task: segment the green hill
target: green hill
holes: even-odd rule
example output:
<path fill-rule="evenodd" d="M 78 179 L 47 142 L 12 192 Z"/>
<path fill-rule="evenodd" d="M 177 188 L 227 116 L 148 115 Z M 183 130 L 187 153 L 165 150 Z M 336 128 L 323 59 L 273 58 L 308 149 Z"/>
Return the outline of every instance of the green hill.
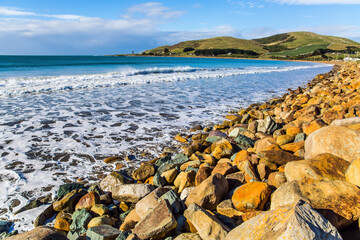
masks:
<path fill-rule="evenodd" d="M 266 58 L 281 58 L 302 59 L 316 54 L 325 57 L 331 53 L 352 53 L 356 51 L 360 51 L 360 45 L 359 43 L 349 39 L 338 37 L 321 35 L 310 32 L 290 32 L 257 39 L 248 40 L 231 37 L 218 37 L 206 39 L 186 41 L 173 45 L 159 47 L 144 51 L 142 55 L 173 55 L 184 56 L 188 55 L 211 56 L 255 57 Z"/>

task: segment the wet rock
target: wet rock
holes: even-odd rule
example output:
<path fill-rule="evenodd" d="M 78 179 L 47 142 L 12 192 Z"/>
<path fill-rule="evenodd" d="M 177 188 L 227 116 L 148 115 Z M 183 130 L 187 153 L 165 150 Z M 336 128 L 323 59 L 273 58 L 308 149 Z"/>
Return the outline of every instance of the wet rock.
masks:
<path fill-rule="evenodd" d="M 100 198 L 99 194 L 94 191 L 92 191 L 81 197 L 81 198 L 78 202 L 75 207 L 75 210 L 84 209 L 87 211 L 88 211 L 96 204 L 100 204 Z"/>
<path fill-rule="evenodd" d="M 349 166 L 351 164 L 343 159 L 327 153 L 323 153 L 315 156 L 309 159 L 300 161 L 290 162 L 285 166 L 285 174 L 288 181 L 298 180 L 298 181 L 321 180 L 331 181 L 334 180 L 340 180 L 345 181 L 345 172 Z"/>
<path fill-rule="evenodd" d="M 245 212 L 257 210 L 263 210 L 265 205 L 269 198 L 271 193 L 271 189 L 269 185 L 265 183 L 261 182 L 250 182 L 252 183 L 247 183 L 243 185 L 236 189 L 231 199 L 234 206 L 238 211 Z"/>
<path fill-rule="evenodd" d="M 205 180 L 199 185 L 190 194 L 187 198 L 185 202 L 186 205 L 189 206 L 193 203 L 195 203 L 200 206 L 206 209 L 212 210 L 216 209 L 217 204 L 220 202 L 227 192 L 229 187 L 227 182 L 223 175 L 217 173 L 217 174 L 212 175 Z"/>
<path fill-rule="evenodd" d="M 116 200 L 124 202 L 131 202 L 135 203 L 137 202 L 148 194 L 156 188 L 152 185 L 148 184 L 125 184 L 121 185 L 117 185 L 113 191 L 112 192 L 112 197 Z"/>
<path fill-rule="evenodd" d="M 40 226 L 30 231 L 6 238 L 6 239 L 13 240 L 25 240 L 32 239 L 30 240 L 50 239 L 65 240 L 69 239 L 64 235 L 64 233 L 51 227 L 44 226 Z"/>
<path fill-rule="evenodd" d="M 144 182 L 146 179 L 154 175 L 155 173 L 155 169 L 153 164 L 145 164 L 147 163 L 143 164 L 140 167 L 133 171 L 132 176 L 135 180 Z"/>
<path fill-rule="evenodd" d="M 82 234 L 86 232 L 87 226 L 90 221 L 91 221 L 92 217 L 85 209 L 80 209 L 82 210 L 77 210 L 73 213 L 72 218 L 72 222 L 70 226 L 70 228 L 71 232 L 75 232 L 79 234 Z"/>
<path fill-rule="evenodd" d="M 77 203 L 83 196 L 87 194 L 87 193 L 85 190 L 81 189 L 76 189 L 78 190 L 74 190 L 67 194 L 60 200 L 53 203 L 53 207 L 55 211 L 64 211 L 69 212 L 71 213 L 75 211 L 75 207 Z"/>
<path fill-rule="evenodd" d="M 360 132 L 354 130 L 346 127 L 338 126 L 329 126 L 312 133 L 306 140 L 305 143 L 305 159 L 308 159 L 322 153 L 330 153 L 334 155 L 342 158 L 350 162 L 359 158 L 360 154 Z"/>
<path fill-rule="evenodd" d="M 86 233 L 86 236 L 92 240 L 115 240 L 121 233 L 119 230 L 111 226 L 107 225 L 103 225 L 101 226 L 97 226 L 89 228 Z"/>
<path fill-rule="evenodd" d="M 53 205 L 54 204 L 50 204 L 43 212 L 42 211 L 39 215 L 35 220 L 34 223 L 34 227 L 36 227 L 44 225 L 46 221 L 50 219 L 55 215 L 58 213 L 58 212 L 54 210 Z"/>
<path fill-rule="evenodd" d="M 360 190 L 356 185 L 346 182 L 338 180 L 333 181 L 314 181 L 310 183 L 307 183 L 295 181 L 284 183 L 272 194 L 271 201 L 271 211 L 278 207 L 293 203 L 301 199 L 308 203 L 335 226 L 338 230 L 350 224 L 359 219 L 360 213 Z"/>
<path fill-rule="evenodd" d="M 151 211 L 144 218 L 138 222 L 132 232 L 142 239 L 150 239 L 148 238 L 160 239 L 165 237 L 167 233 L 176 228 L 177 222 L 171 211 L 171 207 L 167 201 L 163 200 Z"/>
<path fill-rule="evenodd" d="M 60 185 L 58 190 L 56 194 L 56 198 L 59 199 L 60 199 L 70 192 L 77 189 L 83 189 L 84 187 L 84 185 L 83 184 L 75 183 L 68 183 L 70 184 L 66 184 Z"/>
<path fill-rule="evenodd" d="M 338 231 L 325 219 L 308 204 L 301 200 L 298 202 L 293 204 L 278 208 L 274 210 L 260 214 L 247 221 L 234 229 L 227 235 L 226 240 L 249 239 L 249 240 L 256 239 L 265 239 L 269 240 L 276 239 L 335 239 L 342 239 Z"/>
<path fill-rule="evenodd" d="M 262 159 L 275 163 L 279 165 L 283 165 L 289 162 L 294 161 L 301 160 L 303 159 L 299 157 L 285 151 L 281 150 L 269 150 L 267 151 L 262 151 L 258 153 L 258 156 Z"/>
<path fill-rule="evenodd" d="M 188 206 L 189 207 L 185 210 L 184 215 L 189 222 L 195 227 L 202 240 L 219 240 L 224 239 L 230 230 L 230 229 L 221 222 L 213 215 L 212 215 L 207 211 L 201 207 L 194 203 L 193 203 Z"/>

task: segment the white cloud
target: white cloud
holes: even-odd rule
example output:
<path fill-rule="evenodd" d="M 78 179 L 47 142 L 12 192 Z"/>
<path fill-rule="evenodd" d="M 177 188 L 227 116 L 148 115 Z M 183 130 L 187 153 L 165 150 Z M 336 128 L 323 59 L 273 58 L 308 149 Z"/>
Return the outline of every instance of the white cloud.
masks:
<path fill-rule="evenodd" d="M 37 14 L 33 12 L 30 12 L 22 11 L 16 8 L 2 7 L 0 7 L 0 15 L 7 16 L 34 16 Z"/>
<path fill-rule="evenodd" d="M 167 19 L 180 16 L 184 14 L 184 12 L 178 11 L 174 11 L 169 8 L 164 6 L 160 3 L 156 2 L 149 2 L 147 3 L 146 3 L 135 5 L 129 8 L 125 14 L 122 16 L 125 18 L 132 18 L 137 16 L 137 14 L 140 14 L 146 17 L 153 18 Z"/>
<path fill-rule="evenodd" d="M 284 4 L 293 5 L 316 5 L 335 4 L 360 4 L 360 0 L 268 0 L 271 2 L 276 2 Z"/>

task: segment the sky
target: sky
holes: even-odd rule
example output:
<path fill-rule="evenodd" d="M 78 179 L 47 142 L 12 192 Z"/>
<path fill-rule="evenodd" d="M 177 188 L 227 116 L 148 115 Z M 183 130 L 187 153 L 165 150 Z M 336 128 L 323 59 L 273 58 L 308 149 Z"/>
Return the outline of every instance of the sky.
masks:
<path fill-rule="evenodd" d="M 171 45 L 182 41 L 200 39 L 221 36 L 229 36 L 246 39 L 260 38 L 280 33 L 296 31 L 310 31 L 320 34 L 344 37 L 360 42 L 360 0 L 231 0 L 156 0 L 152 1 L 138 0 L 0 0 L 0 55 L 94 55 L 119 54 L 135 52 L 140 53 L 145 50 L 164 45 Z"/>

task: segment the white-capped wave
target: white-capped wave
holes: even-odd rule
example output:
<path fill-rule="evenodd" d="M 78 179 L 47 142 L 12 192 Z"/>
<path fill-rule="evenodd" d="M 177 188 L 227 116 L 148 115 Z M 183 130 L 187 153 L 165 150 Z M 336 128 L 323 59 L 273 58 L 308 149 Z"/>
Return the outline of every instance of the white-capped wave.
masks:
<path fill-rule="evenodd" d="M 187 80 L 193 80 L 207 78 L 216 78 L 227 77 L 245 74 L 257 74 L 275 72 L 283 72 L 295 70 L 323 67 L 327 65 L 300 66 L 280 67 L 263 67 L 239 68 L 220 68 L 214 69 L 200 68 L 184 67 L 162 68 L 134 69 L 125 69 L 121 71 L 101 74 L 75 75 L 48 76 L 46 77 L 24 77 L 4 79 L 0 79 L 0 97 L 24 95 L 25 94 L 31 94 L 81 89 L 89 89 L 134 84 L 143 84 L 165 82 L 173 82 Z"/>

